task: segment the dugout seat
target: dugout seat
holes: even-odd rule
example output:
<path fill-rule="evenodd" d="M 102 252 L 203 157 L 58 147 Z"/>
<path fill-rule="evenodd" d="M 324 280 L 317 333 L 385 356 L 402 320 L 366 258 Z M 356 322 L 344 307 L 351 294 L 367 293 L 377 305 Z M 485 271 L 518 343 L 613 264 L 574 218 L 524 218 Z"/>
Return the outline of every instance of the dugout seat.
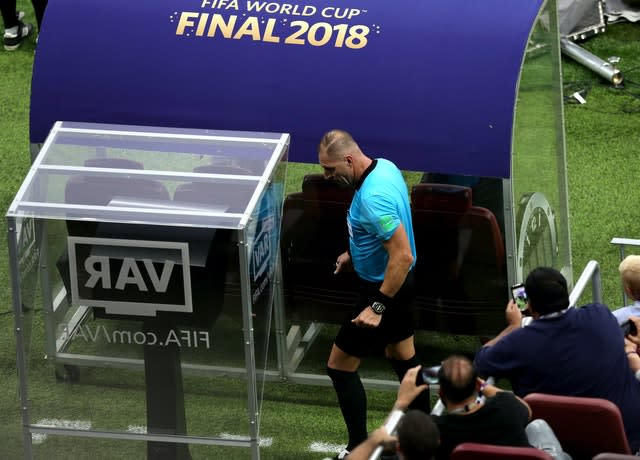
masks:
<path fill-rule="evenodd" d="M 323 322 L 339 323 L 353 306 L 357 295 L 355 289 L 355 273 L 342 273 L 334 275 L 334 264 L 338 256 L 348 248 L 348 238 L 346 215 L 353 193 L 319 174 L 310 174 L 303 178 L 302 191 L 289 194 L 285 199 L 283 209 L 281 240 L 281 251 L 285 306 L 285 311 L 294 320 L 309 320 Z"/>
<path fill-rule="evenodd" d="M 458 445 L 452 452 L 450 456 L 450 460 L 498 460 L 502 459 L 507 460 L 551 460 L 552 458 L 549 454 L 539 449 L 531 447 L 521 447 L 501 446 L 467 442 Z"/>
<path fill-rule="evenodd" d="M 472 205 L 472 191 L 470 187 L 446 184 L 419 183 L 411 188 L 411 200 L 413 225 L 418 257 L 415 268 L 416 290 L 415 310 L 418 329 L 440 331 L 455 334 L 484 336 L 497 334 L 504 327 L 504 309 L 508 299 L 507 276 L 505 265 L 505 250 L 501 232 L 495 217 L 488 209 Z"/>
<path fill-rule="evenodd" d="M 630 454 L 620 454 L 616 453 L 604 452 L 594 456 L 592 460 L 637 460 L 638 456 Z"/>
<path fill-rule="evenodd" d="M 217 202 L 227 206 L 227 212 L 232 213 L 241 213 L 245 211 L 255 189 L 255 184 L 251 181 L 239 179 L 231 179 L 217 180 L 213 179 L 205 182 L 193 182 L 179 185 L 179 193 L 174 194 L 174 200 L 179 200 L 181 196 L 189 196 L 189 201 L 204 204 L 211 202 L 213 196 Z M 243 168 L 227 165 L 204 165 L 194 168 L 194 172 L 201 173 L 247 176 L 249 172 Z"/>
<path fill-rule="evenodd" d="M 631 451 L 625 433 L 621 414 L 619 409 L 613 402 L 599 398 L 554 395 L 539 393 L 531 393 L 524 398 L 531 408 L 532 412 L 532 419 L 540 418 L 545 420 L 553 430 L 565 451 L 575 460 L 589 460 L 598 454 L 606 452 L 630 455 Z"/>
<path fill-rule="evenodd" d="M 115 197 L 142 197 L 150 199 L 167 201 L 171 199 L 169 193 L 163 184 L 157 181 L 144 178 L 129 178 L 95 174 L 85 174 L 70 177 L 65 184 L 64 195 L 65 203 L 83 205 L 106 206 Z M 138 170 L 143 169 L 143 165 L 139 162 L 127 159 L 108 157 L 98 157 L 85 160 L 85 166 L 107 169 L 125 169 Z M 69 236 L 95 236 L 98 228 L 98 222 L 82 221 L 74 220 L 74 215 L 71 211 L 66 222 L 67 231 Z"/>

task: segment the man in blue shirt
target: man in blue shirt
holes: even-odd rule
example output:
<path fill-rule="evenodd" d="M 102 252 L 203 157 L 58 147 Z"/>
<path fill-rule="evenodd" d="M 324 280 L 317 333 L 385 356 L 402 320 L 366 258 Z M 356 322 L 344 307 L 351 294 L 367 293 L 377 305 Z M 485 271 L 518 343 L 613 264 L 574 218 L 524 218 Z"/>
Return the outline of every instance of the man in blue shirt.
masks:
<path fill-rule="evenodd" d="M 383 159 L 372 159 L 365 155 L 350 134 L 341 130 L 331 130 L 324 135 L 318 147 L 319 162 L 323 169 L 325 177 L 356 189 L 347 216 L 349 239 L 349 249 L 337 257 L 335 273 L 352 269 L 358 274 L 360 297 L 354 309 L 345 319 L 333 345 L 327 365 L 327 372 L 333 383 L 349 435 L 347 451 L 352 449 L 367 438 L 366 409 L 366 395 L 357 371 L 364 356 L 385 352 L 400 380 L 407 370 L 420 364 L 415 355 L 413 321 L 410 305 L 413 297 L 413 283 L 412 268 L 417 260 L 412 225 L 410 203 L 406 184 L 400 170 L 390 161 Z M 424 394 L 413 405 L 429 412 L 428 394 Z M 346 450 L 336 458 L 345 458 Z"/>
<path fill-rule="evenodd" d="M 606 306 L 599 304 L 591 304 L 578 308 L 570 308 L 566 279 L 554 268 L 540 267 L 533 270 L 526 279 L 525 288 L 533 320 L 527 327 L 521 328 L 522 314 L 512 300 L 506 308 L 507 328 L 478 351 L 475 358 L 476 367 L 480 375 L 509 379 L 515 394 L 521 397 L 534 392 L 561 395 L 605 398 L 617 405 L 621 412 L 630 448 L 636 453 L 640 448 L 640 383 L 636 380 L 625 355 L 623 334 L 615 318 Z"/>

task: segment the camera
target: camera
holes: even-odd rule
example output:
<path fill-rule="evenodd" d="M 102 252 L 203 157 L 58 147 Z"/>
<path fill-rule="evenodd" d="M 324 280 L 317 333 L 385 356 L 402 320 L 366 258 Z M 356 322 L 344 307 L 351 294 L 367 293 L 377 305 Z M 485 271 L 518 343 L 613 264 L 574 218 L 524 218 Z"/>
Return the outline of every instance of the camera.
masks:
<path fill-rule="evenodd" d="M 514 301 L 520 310 L 523 311 L 527 309 L 528 299 L 525 289 L 525 287 L 523 283 L 512 285 L 511 290 L 511 294 Z"/>
<path fill-rule="evenodd" d="M 629 334 L 634 336 L 638 334 L 638 332 L 636 326 L 634 322 L 630 320 L 627 320 L 622 323 L 620 327 L 621 327 L 624 336 L 625 336 Z"/>
<path fill-rule="evenodd" d="M 419 386 L 423 384 L 438 384 L 438 372 L 441 366 L 437 366 L 427 367 L 422 367 L 418 373 L 416 377 L 416 385 Z"/>

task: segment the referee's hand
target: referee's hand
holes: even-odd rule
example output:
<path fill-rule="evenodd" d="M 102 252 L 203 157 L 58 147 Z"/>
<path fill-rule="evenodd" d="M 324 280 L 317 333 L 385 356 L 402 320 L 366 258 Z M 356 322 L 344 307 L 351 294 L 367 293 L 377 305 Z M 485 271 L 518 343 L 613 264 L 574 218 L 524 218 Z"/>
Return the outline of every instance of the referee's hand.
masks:
<path fill-rule="evenodd" d="M 381 321 L 382 315 L 375 313 L 370 306 L 366 306 L 357 317 L 350 321 L 359 327 L 374 328 L 378 327 Z"/>

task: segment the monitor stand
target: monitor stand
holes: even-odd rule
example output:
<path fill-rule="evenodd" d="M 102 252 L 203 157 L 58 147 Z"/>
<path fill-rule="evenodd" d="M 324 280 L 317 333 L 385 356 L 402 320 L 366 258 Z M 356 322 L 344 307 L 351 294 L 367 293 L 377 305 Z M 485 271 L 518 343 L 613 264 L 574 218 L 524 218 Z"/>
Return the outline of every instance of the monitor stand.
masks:
<path fill-rule="evenodd" d="M 178 344 L 170 343 L 163 347 L 144 345 L 144 362 L 146 387 L 147 429 L 148 434 L 187 435 L 180 352 Z M 147 460 L 191 460 L 188 444 L 156 441 L 147 441 Z M 158 337 L 167 337 L 169 332 L 175 323 L 162 319 L 154 318 L 143 321 L 143 333 L 154 333 Z"/>

